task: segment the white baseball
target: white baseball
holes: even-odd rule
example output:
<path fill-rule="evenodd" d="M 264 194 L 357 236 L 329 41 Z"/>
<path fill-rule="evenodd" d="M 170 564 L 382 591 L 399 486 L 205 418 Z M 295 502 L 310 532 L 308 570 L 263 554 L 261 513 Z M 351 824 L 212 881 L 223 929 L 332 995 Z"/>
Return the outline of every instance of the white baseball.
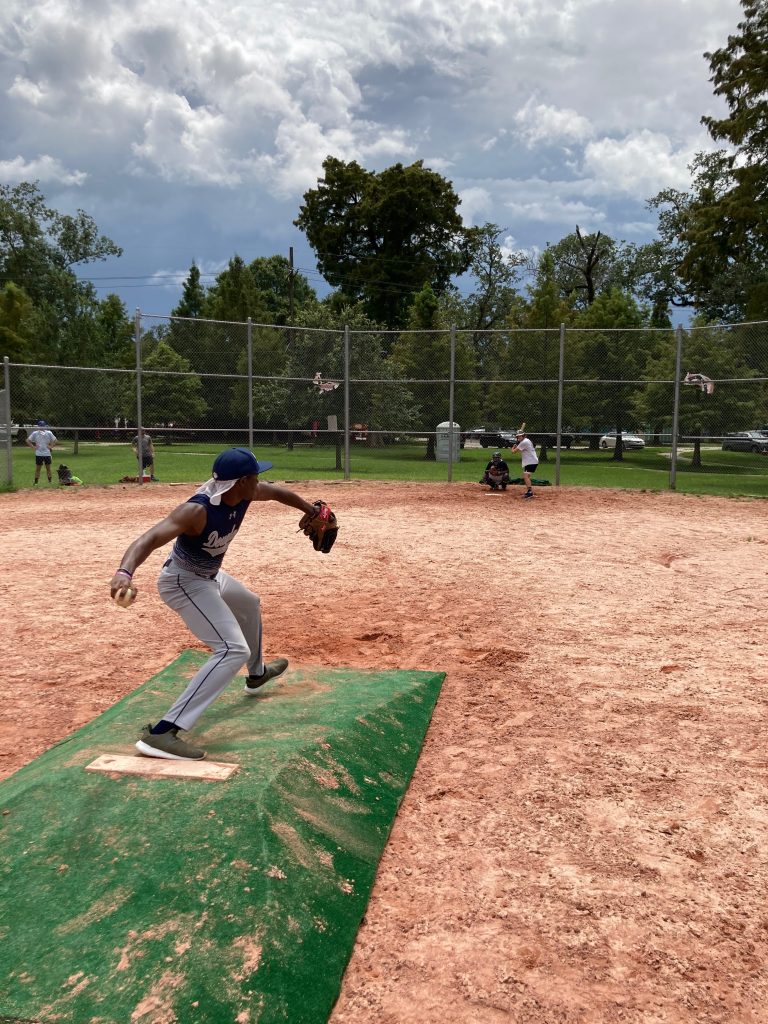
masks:
<path fill-rule="evenodd" d="M 130 586 L 124 590 L 118 592 L 115 596 L 114 600 L 120 607 L 127 608 L 133 603 L 136 597 L 137 591 Z"/>

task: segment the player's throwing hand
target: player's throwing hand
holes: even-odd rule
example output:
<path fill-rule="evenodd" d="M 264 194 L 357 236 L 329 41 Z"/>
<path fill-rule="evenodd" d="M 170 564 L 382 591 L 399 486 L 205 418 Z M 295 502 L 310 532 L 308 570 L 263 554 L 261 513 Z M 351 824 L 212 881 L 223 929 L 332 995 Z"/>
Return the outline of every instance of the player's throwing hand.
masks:
<path fill-rule="evenodd" d="M 136 587 L 132 581 L 132 574 L 128 569 L 120 568 L 115 573 L 110 583 L 110 590 L 112 599 L 121 607 L 126 608 L 130 606 L 135 600 L 138 592 Z"/>

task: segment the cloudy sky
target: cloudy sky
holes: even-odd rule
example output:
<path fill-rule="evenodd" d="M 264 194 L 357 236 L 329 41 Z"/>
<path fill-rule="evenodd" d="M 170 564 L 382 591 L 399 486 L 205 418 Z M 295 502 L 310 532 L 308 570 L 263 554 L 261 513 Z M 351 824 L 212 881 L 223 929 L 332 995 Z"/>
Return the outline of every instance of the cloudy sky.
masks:
<path fill-rule="evenodd" d="M 179 300 L 179 283 L 196 260 L 208 283 L 235 253 L 246 259 L 294 250 L 295 262 L 322 295 L 326 291 L 304 237 L 293 225 L 305 190 L 315 185 L 325 155 L 356 160 L 370 170 L 419 159 L 454 182 L 466 224 L 493 221 L 506 230 L 511 248 L 541 248 L 580 226 L 639 243 L 655 235 L 655 220 L 644 201 L 664 187 L 686 188 L 691 154 L 712 146 L 699 118 L 722 109 L 713 96 L 704 51 L 722 46 L 741 18 L 739 0 L 345 0 L 250 0 L 164 0 L 4 0 L 0 16 L 0 183 L 37 180 L 50 205 L 67 212 L 82 207 L 124 251 L 124 256 L 83 270 L 103 295 L 115 291 L 130 309 L 165 314 Z"/>

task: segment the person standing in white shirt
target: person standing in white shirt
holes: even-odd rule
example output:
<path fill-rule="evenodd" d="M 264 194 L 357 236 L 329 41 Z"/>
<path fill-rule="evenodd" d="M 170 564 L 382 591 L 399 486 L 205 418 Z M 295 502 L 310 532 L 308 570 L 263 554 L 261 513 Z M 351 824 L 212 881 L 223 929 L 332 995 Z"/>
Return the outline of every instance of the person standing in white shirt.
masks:
<path fill-rule="evenodd" d="M 37 485 L 40 475 L 41 467 L 45 465 L 49 483 L 52 483 L 51 461 L 52 462 L 51 450 L 57 443 L 57 438 L 48 428 L 46 421 L 39 419 L 36 424 L 38 428 L 28 435 L 26 444 L 35 449 L 35 471 L 34 484 Z"/>
<path fill-rule="evenodd" d="M 512 449 L 512 452 L 519 452 L 521 456 L 523 475 L 526 486 L 526 490 L 522 497 L 526 499 L 532 499 L 534 495 L 532 485 L 532 475 L 538 467 L 538 458 L 532 441 L 526 435 L 522 429 L 516 432 L 516 442 Z"/>

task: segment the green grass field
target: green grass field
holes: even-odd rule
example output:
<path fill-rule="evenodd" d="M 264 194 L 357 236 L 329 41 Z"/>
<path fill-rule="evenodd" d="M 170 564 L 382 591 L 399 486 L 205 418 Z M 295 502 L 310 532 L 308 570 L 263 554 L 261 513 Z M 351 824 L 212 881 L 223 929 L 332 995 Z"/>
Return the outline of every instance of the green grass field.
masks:
<path fill-rule="evenodd" d="M 595 452 L 584 449 L 563 450 L 561 456 L 561 485 L 663 490 L 669 487 L 669 449 L 647 448 L 641 452 L 625 453 L 623 461 L 613 461 L 612 452 Z M 768 458 L 748 453 L 724 452 L 714 446 L 702 450 L 703 467 L 692 470 L 690 449 L 682 448 L 678 463 L 677 490 L 689 493 L 763 497 L 768 496 Z M 425 445 L 414 443 L 377 449 L 355 446 L 351 447 L 350 474 L 354 480 L 446 481 L 448 464 L 424 460 Z M 53 476 L 56 483 L 56 468 L 62 461 L 88 485 L 116 484 L 122 476 L 136 474 L 136 464 L 127 445 L 81 442 L 75 455 L 71 440 L 54 451 Z M 274 468 L 264 477 L 276 482 L 343 479 L 343 472 L 337 469 L 334 448 L 298 445 L 291 450 L 284 446 L 257 445 L 257 455 L 274 463 Z M 208 478 L 214 456 L 226 445 L 196 443 L 157 447 L 155 472 L 161 483 L 198 483 Z M 492 452 L 486 449 L 462 449 L 460 461 L 453 466 L 453 481 L 478 481 Z M 13 448 L 14 487 L 31 487 L 34 476 L 34 452 L 28 448 Z M 542 463 L 536 477 L 555 482 L 555 452 L 550 450 L 548 463 Z M 519 474 L 518 459 L 506 454 L 513 478 Z M 44 472 L 39 486 L 48 487 Z"/>

